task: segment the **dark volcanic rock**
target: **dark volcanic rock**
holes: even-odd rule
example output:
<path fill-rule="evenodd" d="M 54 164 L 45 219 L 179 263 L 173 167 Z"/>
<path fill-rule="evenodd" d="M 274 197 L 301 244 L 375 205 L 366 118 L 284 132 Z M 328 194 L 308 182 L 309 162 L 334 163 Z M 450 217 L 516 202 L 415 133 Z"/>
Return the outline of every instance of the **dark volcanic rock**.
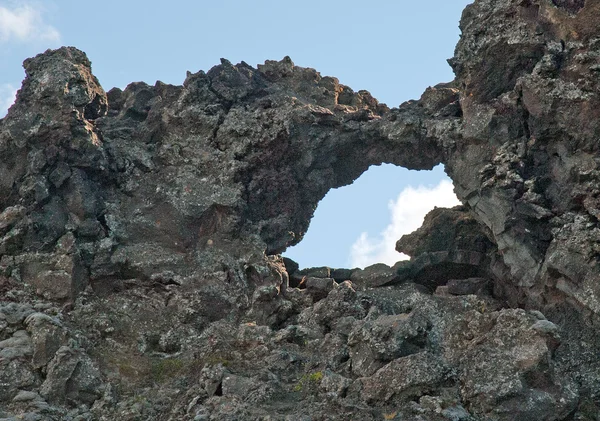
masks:
<path fill-rule="evenodd" d="M 597 145 L 593 139 L 598 132 L 596 111 L 597 81 L 590 73 L 598 45 L 595 39 L 597 28 L 591 25 L 596 2 L 591 2 L 574 17 L 549 2 L 510 2 L 494 4 L 481 1 L 467 7 L 462 21 L 463 35 L 452 63 L 461 85 L 461 104 L 463 112 L 462 141 L 447 162 L 447 169 L 454 181 L 458 196 L 468 203 L 474 215 L 489 228 L 504 262 L 511 270 L 505 282 L 527 290 L 521 292 L 544 306 L 543 290 L 556 289 L 591 308 L 597 305 L 589 296 L 597 296 L 599 273 L 593 254 L 596 231 L 593 212 L 588 204 L 595 198 Z M 501 70 L 506 78 L 494 76 L 495 63 L 511 65 L 510 71 Z M 564 282 L 579 285 L 572 289 L 561 287 Z M 566 235 L 577 241 L 565 241 Z M 483 14 L 487 19 L 473 19 Z"/>
<path fill-rule="evenodd" d="M 207 72 L 189 73 L 183 86 L 137 83 L 105 93 L 94 77 L 85 54 L 72 47 L 47 52 L 24 62 L 26 76 L 14 106 L 0 123 L 0 317 L 0 418 L 17 414 L 28 419 L 273 419 L 594 420 L 600 407 L 599 327 L 600 323 L 599 135 L 600 1 L 516 0 L 477 0 L 462 13 L 462 37 L 450 62 L 457 79 L 427 89 L 420 99 L 390 110 L 365 91 L 357 92 L 314 70 L 295 66 L 289 58 L 254 67 L 225 61 Z M 464 206 L 431 211 L 420 230 L 399 240 L 397 248 L 413 258 L 392 268 L 375 266 L 361 271 L 321 268 L 303 271 L 277 254 L 301 240 L 318 203 L 330 189 L 351 183 L 371 165 L 383 162 L 424 170 L 443 162 Z M 439 287 L 450 294 L 430 294 Z"/>
<path fill-rule="evenodd" d="M 403 236 L 396 244 L 396 250 L 413 257 L 426 253 L 456 250 L 461 250 L 477 252 L 486 255 L 494 248 L 492 243 L 477 221 L 472 217 L 465 206 L 458 206 L 452 209 L 436 208 L 426 215 L 423 225 L 413 233 Z"/>
<path fill-rule="evenodd" d="M 487 293 L 490 293 L 491 289 L 490 281 L 485 278 L 466 278 L 468 279 L 452 280 L 448 281 L 447 286 L 448 293 L 455 295 L 464 295 L 475 294 L 479 295 Z"/>
<path fill-rule="evenodd" d="M 493 263 L 498 260 L 497 252 L 486 231 L 463 205 L 451 209 L 437 208 L 426 215 L 423 225 L 416 231 L 401 238 L 396 244 L 396 250 L 412 257 L 410 264 L 401 265 L 398 280 L 409 278 L 432 289 L 444 283 L 450 279 L 461 279 L 482 276 L 494 276 Z"/>
<path fill-rule="evenodd" d="M 382 263 L 378 263 L 367 267 L 363 269 L 357 269 L 351 272 L 350 279 L 354 284 L 360 287 L 375 287 L 391 283 L 397 278 L 397 271 L 390 267 Z"/>

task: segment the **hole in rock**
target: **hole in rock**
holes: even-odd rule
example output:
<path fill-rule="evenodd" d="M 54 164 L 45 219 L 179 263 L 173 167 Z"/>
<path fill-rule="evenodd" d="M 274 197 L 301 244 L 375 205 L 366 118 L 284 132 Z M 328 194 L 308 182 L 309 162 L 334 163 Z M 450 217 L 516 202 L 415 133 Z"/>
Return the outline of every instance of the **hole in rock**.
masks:
<path fill-rule="evenodd" d="M 372 166 L 351 185 L 331 190 L 320 202 L 311 221 L 310 226 L 302 241 L 297 245 L 288 249 L 283 255 L 295 261 L 303 268 L 326 266 L 333 268 L 362 268 L 377 263 L 393 264 L 408 257 L 395 251 L 395 243 L 401 236 L 412 232 L 422 225 L 424 216 L 435 207 L 451 207 L 460 204 L 454 193 L 451 180 L 446 176 L 443 166 L 439 165 L 430 171 L 414 171 L 388 164 L 378 166 Z"/>

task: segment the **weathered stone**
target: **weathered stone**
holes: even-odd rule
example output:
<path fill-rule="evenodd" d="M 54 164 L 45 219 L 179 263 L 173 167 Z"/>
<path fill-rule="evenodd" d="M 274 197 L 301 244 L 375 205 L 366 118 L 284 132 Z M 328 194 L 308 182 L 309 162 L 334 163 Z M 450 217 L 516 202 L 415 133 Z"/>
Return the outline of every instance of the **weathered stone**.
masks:
<path fill-rule="evenodd" d="M 451 209 L 441 208 L 436 208 L 426 215 L 423 225 L 416 232 L 403 236 L 396 244 L 396 250 L 413 257 L 426 253 L 445 251 L 466 250 L 485 254 L 494 247 L 489 239 L 482 230 L 480 226 L 463 205 Z"/>
<path fill-rule="evenodd" d="M 491 291 L 491 283 L 489 279 L 483 278 L 466 278 L 468 279 L 449 280 L 447 284 L 447 290 L 449 294 L 455 295 L 459 295 L 478 294 L 476 295 L 489 294 Z"/>
<path fill-rule="evenodd" d="M 406 314 L 372 316 L 372 313 L 365 319 L 354 324 L 353 329 L 348 338 L 353 374 L 363 377 L 370 376 L 388 362 L 422 351 L 426 344 L 428 327 L 428 321 L 418 314 L 412 313 Z"/>
<path fill-rule="evenodd" d="M 312 277 L 319 278 L 331 278 L 331 268 L 327 267 L 315 267 L 313 268 L 309 268 L 303 269 L 297 272 L 297 275 L 302 276 Z"/>
<path fill-rule="evenodd" d="M 202 368 L 200 381 L 200 385 L 205 393 L 208 397 L 215 395 L 219 390 L 221 386 L 223 378 L 225 374 L 225 369 L 222 364 L 218 364 L 214 365 L 208 365 Z"/>
<path fill-rule="evenodd" d="M 411 279 L 432 289 L 437 286 L 446 282 L 451 279 L 462 279 L 483 276 L 487 275 L 490 262 L 487 256 L 479 252 L 466 250 L 446 251 L 428 252 L 420 254 L 417 258 L 411 260 L 410 265 L 410 277 Z"/>
<path fill-rule="evenodd" d="M 286 270 L 290 276 L 294 275 L 299 269 L 299 264 L 293 260 L 287 257 L 283 257 L 283 260 Z"/>
<path fill-rule="evenodd" d="M 67 335 L 65 330 L 59 321 L 43 313 L 33 313 L 26 318 L 25 323 L 30 334 L 33 348 L 32 365 L 36 370 L 47 365 L 61 346 L 66 345 L 67 339 Z"/>
<path fill-rule="evenodd" d="M 40 394 L 50 402 L 62 403 L 70 401 L 78 401 L 90 405 L 102 396 L 103 386 L 100 373 L 88 355 L 81 350 L 71 348 L 67 346 L 63 346 L 58 350 L 53 358 L 48 365 L 47 374 L 46 378 L 40 389 Z"/>
<path fill-rule="evenodd" d="M 87 284 L 87 272 L 78 254 L 66 253 L 47 254 L 43 253 L 33 253 L 19 256 L 17 263 L 23 282 L 30 284 L 35 288 L 37 293 L 50 299 L 61 300 L 73 299 L 78 293 L 84 289 Z M 60 247 L 61 242 L 59 241 L 56 246 Z"/>
<path fill-rule="evenodd" d="M 341 398 L 345 397 L 348 389 L 352 382 L 352 380 L 327 370 L 324 373 L 319 385 L 325 392 L 329 396 L 333 398 Z"/>
<path fill-rule="evenodd" d="M 409 278 L 425 285 L 432 289 L 453 278 L 460 279 L 492 275 L 491 263 L 495 256 L 494 246 L 483 229 L 463 205 L 451 209 L 437 208 L 426 215 L 423 225 L 414 233 L 403 236 L 396 244 L 397 251 L 411 255 L 411 261 L 398 268 L 398 280 Z"/>
<path fill-rule="evenodd" d="M 387 364 L 370 377 L 359 378 L 355 382 L 361 398 L 367 402 L 389 402 L 392 398 L 400 400 L 420 396 L 423 392 L 440 385 L 446 378 L 449 373 L 448 369 L 440 359 L 427 352 L 423 352 L 397 359 Z"/>
<path fill-rule="evenodd" d="M 5 320 L 8 324 L 13 325 L 20 325 L 25 321 L 26 317 L 35 312 L 35 311 L 31 305 L 27 303 L 4 302 L 0 302 L 0 319 Z"/>
<path fill-rule="evenodd" d="M 357 300 L 357 295 L 350 282 L 347 281 L 340 284 L 336 284 L 333 290 L 329 293 L 325 299 L 319 301 L 311 308 L 307 309 L 299 316 L 301 321 L 308 324 L 316 324 L 326 328 L 330 329 L 341 319 L 348 316 L 354 317 L 359 319 L 364 317 L 366 314 L 365 310 Z"/>
<path fill-rule="evenodd" d="M 360 288 L 381 286 L 393 282 L 397 276 L 397 271 L 383 263 L 379 263 L 367 267 L 364 269 L 353 270 L 349 279 Z"/>
<path fill-rule="evenodd" d="M 257 379 L 247 378 L 230 374 L 224 376 L 222 382 L 222 392 L 224 397 L 228 397 L 237 396 L 247 401 L 257 403 L 267 399 L 274 393 L 271 387 Z"/>
<path fill-rule="evenodd" d="M 9 206 L 0 213 L 0 234 L 4 233 L 9 228 L 13 225 L 20 219 L 24 216 L 26 209 L 22 206 Z"/>
<path fill-rule="evenodd" d="M 576 387 L 570 378 L 559 379 L 549 365 L 556 335 L 556 330 L 543 328 L 538 320 L 526 315 L 523 310 L 503 310 L 499 312 L 487 313 L 473 313 L 466 325 L 457 321 L 448 334 L 445 345 L 445 356 L 448 361 L 460 367 L 458 375 L 462 382 L 461 393 L 487 413 L 495 413 L 498 420 L 523 419 L 562 419 L 571 412 L 576 404 Z M 554 411 L 547 411 L 550 406 Z M 460 326 L 470 326 L 465 329 Z"/>
<path fill-rule="evenodd" d="M 29 368 L 26 364 L 19 360 L 14 360 L 2 359 L 0 362 L 0 402 L 9 402 L 19 393 L 19 389 L 27 389 L 35 387 L 39 387 L 39 379 Z"/>
<path fill-rule="evenodd" d="M 15 402 L 20 402 L 37 401 L 41 401 L 43 400 L 39 394 L 38 393 L 24 390 L 22 390 L 14 397 L 12 401 Z"/>
<path fill-rule="evenodd" d="M 303 285 L 305 285 L 307 291 L 313 298 L 315 302 L 320 300 L 326 297 L 334 288 L 335 280 L 331 278 L 306 277 L 303 281 Z"/>
<path fill-rule="evenodd" d="M 347 280 L 350 280 L 351 275 L 353 271 L 352 269 L 348 269 L 339 268 L 335 269 L 331 269 L 330 274 L 331 278 L 335 279 L 337 283 L 338 282 L 343 282 Z"/>
<path fill-rule="evenodd" d="M 17 330 L 11 337 L 0 342 L 0 358 L 8 361 L 25 357 L 30 357 L 33 351 L 31 338 L 25 330 Z"/>

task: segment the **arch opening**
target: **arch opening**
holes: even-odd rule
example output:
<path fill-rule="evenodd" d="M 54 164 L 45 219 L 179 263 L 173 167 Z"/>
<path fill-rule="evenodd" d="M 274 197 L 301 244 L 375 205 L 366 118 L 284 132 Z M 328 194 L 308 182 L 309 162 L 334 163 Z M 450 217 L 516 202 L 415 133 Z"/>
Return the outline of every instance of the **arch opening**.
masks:
<path fill-rule="evenodd" d="M 377 166 L 372 166 L 350 185 L 330 190 L 319 203 L 306 234 L 301 242 L 287 250 L 283 255 L 299 264 L 301 268 L 317 267 L 346 268 L 362 268 L 378 263 L 384 263 L 390 266 L 401 260 L 405 260 L 409 257 L 395 251 L 395 243 L 402 235 L 410 233 L 420 227 L 426 214 L 436 207 L 452 207 L 460 204 L 453 191 L 452 183 L 445 173 L 443 165 L 439 165 L 430 171 L 420 171 L 410 170 L 390 164 L 384 164 Z"/>

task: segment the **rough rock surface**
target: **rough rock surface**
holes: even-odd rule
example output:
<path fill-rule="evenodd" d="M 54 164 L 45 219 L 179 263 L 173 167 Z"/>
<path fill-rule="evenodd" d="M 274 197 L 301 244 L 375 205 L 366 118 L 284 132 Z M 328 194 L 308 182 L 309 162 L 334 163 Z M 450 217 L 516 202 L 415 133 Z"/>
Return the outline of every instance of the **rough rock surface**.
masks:
<path fill-rule="evenodd" d="M 254 67 L 225 61 L 208 72 L 189 73 L 183 86 L 137 83 L 106 93 L 93 75 L 86 54 L 69 46 L 25 60 L 26 79 L 0 129 L 0 419 L 55 420 L 349 420 L 597 420 L 600 409 L 600 315 L 599 138 L 600 0 L 477 0 L 466 8 L 461 21 L 462 36 L 451 62 L 456 80 L 427 89 L 420 99 L 390 110 L 365 91 L 357 92 L 311 69 L 296 67 L 289 58 Z M 318 201 L 332 188 L 352 183 L 368 166 L 385 162 L 421 170 L 443 163 L 464 206 L 431 211 L 421 229 L 399 240 L 397 248 L 413 257 L 409 262 L 358 269 L 300 268 L 278 254 L 302 239 Z"/>

